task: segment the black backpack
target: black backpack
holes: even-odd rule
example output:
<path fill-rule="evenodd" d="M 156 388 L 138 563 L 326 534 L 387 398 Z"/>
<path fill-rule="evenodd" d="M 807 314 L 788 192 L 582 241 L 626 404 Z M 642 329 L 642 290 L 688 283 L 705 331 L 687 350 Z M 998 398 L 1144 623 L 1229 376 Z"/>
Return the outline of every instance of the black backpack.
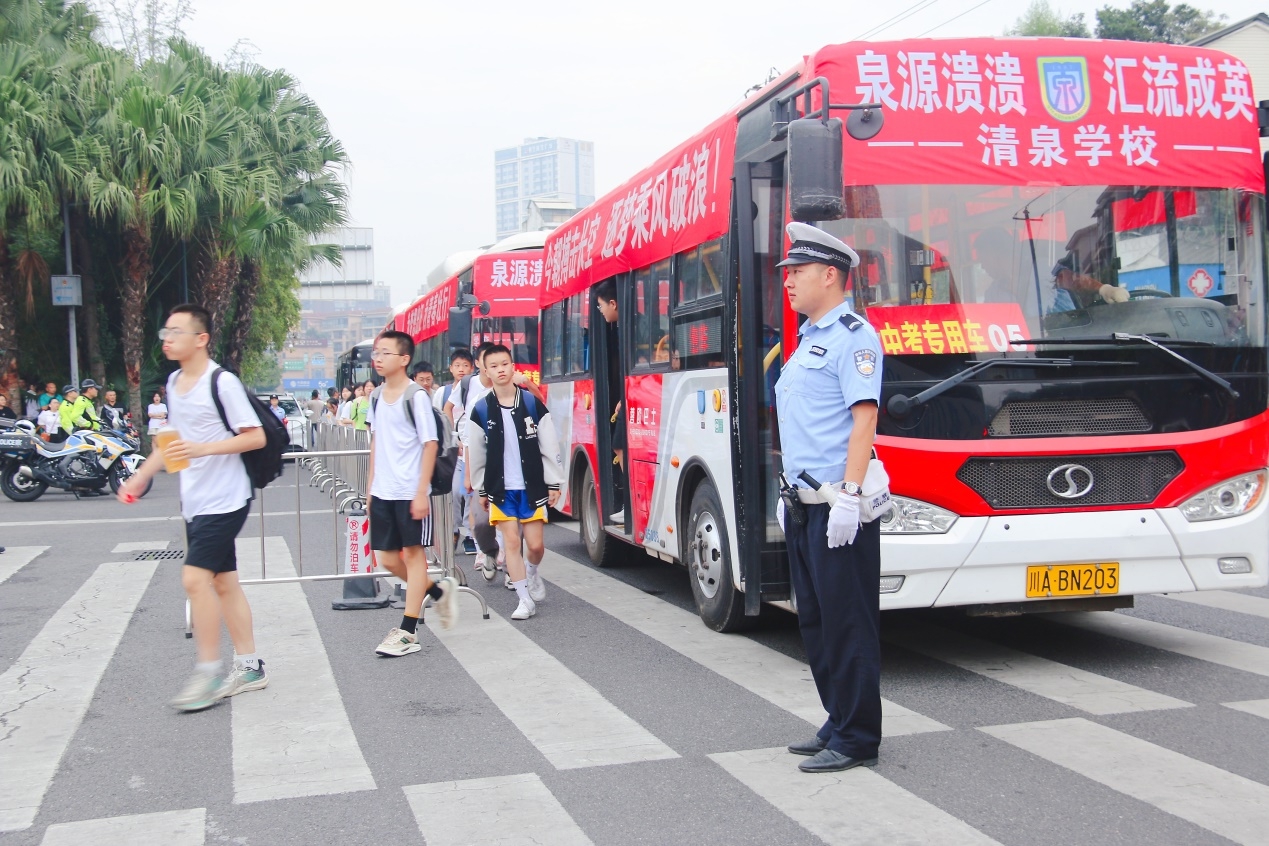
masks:
<path fill-rule="evenodd" d="M 433 414 L 438 443 L 438 450 L 430 483 L 433 495 L 440 496 L 450 492 L 457 463 L 457 447 L 452 444 L 452 424 L 429 403 Z M 405 415 L 411 427 L 416 427 L 413 404 L 413 397 L 423 389 L 414 382 L 409 382 L 403 394 Z M 377 404 L 383 388 L 381 384 L 372 391 L 370 401 L 377 414 Z"/>
<path fill-rule="evenodd" d="M 248 401 L 257 414 L 266 437 L 266 444 L 258 449 L 245 452 L 240 454 L 253 488 L 261 489 L 284 474 L 282 457 L 290 445 L 290 436 L 286 425 L 276 417 L 268 405 L 244 388 Z M 229 422 L 219 395 L 218 381 L 223 369 L 217 366 L 212 375 L 211 390 L 213 402 L 226 429 L 237 434 Z"/>

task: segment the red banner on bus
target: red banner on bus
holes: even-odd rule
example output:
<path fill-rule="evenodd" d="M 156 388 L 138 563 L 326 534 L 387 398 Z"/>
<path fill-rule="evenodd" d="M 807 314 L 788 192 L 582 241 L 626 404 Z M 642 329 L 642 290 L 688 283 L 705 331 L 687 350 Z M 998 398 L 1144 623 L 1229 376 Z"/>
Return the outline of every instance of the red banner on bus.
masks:
<path fill-rule="evenodd" d="M 725 234 L 728 228 L 736 127 L 736 115 L 729 114 L 578 214 L 547 237 L 541 305 L 547 306 L 616 274 L 646 266 Z"/>
<path fill-rule="evenodd" d="M 809 58 L 806 77 L 827 76 L 834 102 L 881 103 L 886 123 L 880 134 L 865 143 L 846 139 L 846 184 L 964 184 L 1155 185 L 1265 190 L 1256 109 L 1248 68 L 1239 60 L 1214 50 L 1165 44 L 1049 38 L 1006 40 L 915 40 L 886 43 L 857 42 L 828 47 Z"/>
<path fill-rule="evenodd" d="M 486 254 L 477 258 L 473 266 L 473 292 L 477 300 L 489 302 L 491 307 L 490 314 L 481 313 L 479 317 L 505 317 L 537 315 L 543 278 L 543 250 L 524 250 L 515 252 Z"/>
<path fill-rule="evenodd" d="M 867 320 L 877 331 L 885 355 L 912 354 L 945 354 L 998 353 L 1029 350 L 1030 346 L 1022 342 L 1030 338 L 1029 328 L 1017 303 L 967 303 L 897 307 L 871 307 L 867 309 Z"/>
<path fill-rule="evenodd" d="M 406 332 L 417 343 L 448 330 L 449 309 L 455 305 L 458 286 L 457 277 L 447 280 L 435 289 L 419 298 L 407 310 L 395 316 L 395 326 L 398 331 Z"/>

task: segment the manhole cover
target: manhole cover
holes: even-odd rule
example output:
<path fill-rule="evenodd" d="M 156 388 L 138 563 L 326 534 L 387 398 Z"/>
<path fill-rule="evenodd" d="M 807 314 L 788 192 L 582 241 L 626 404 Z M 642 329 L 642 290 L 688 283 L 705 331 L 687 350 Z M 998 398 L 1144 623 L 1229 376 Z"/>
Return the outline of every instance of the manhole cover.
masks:
<path fill-rule="evenodd" d="M 151 550 L 136 553 L 134 561 L 184 560 L 185 550 Z"/>

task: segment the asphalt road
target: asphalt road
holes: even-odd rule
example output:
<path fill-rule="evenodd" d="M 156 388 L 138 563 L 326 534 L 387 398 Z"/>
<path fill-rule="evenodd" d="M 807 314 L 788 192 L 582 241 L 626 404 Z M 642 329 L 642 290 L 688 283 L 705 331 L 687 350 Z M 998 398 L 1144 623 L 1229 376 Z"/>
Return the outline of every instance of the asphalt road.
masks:
<path fill-rule="evenodd" d="M 249 587 L 270 685 L 198 714 L 178 714 L 167 706 L 192 667 L 193 645 L 184 638 L 179 559 L 136 561 L 139 553 L 182 549 L 173 480 L 162 476 L 151 495 L 134 507 L 52 493 L 34 504 L 0 504 L 0 699 L 0 844 L 512 844 L 745 844 L 982 843 L 1269 843 L 1269 590 L 1210 595 L 1206 604 L 1148 596 L 1123 613 L 970 620 L 956 613 L 896 612 L 883 615 L 886 734 L 878 768 L 832 776 L 803 776 L 780 746 L 810 736 L 819 712 L 793 616 L 772 608 L 747 636 L 715 635 L 696 621 L 685 571 L 652 559 L 610 571 L 591 568 L 574 529 L 548 527 L 547 600 L 530 622 L 511 623 L 514 593 L 472 576 L 492 615 L 484 621 L 476 598 L 464 595 L 456 629 L 442 633 L 429 613 L 421 652 L 396 660 L 375 657 L 374 646 L 399 619 L 397 610 L 332 612 L 337 583 Z M 284 575 L 299 553 L 294 487 L 269 488 L 264 529 L 269 572 Z M 304 572 L 330 571 L 333 539 L 328 499 L 301 488 Z M 260 520 L 251 518 L 239 547 L 244 573 L 260 564 Z"/>

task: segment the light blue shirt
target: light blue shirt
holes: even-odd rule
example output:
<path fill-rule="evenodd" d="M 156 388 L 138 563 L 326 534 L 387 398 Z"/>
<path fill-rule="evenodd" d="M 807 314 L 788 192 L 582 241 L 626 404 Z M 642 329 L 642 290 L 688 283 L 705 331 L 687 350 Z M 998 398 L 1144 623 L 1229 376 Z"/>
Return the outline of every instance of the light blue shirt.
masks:
<path fill-rule="evenodd" d="M 805 321 L 799 331 L 800 340 L 796 351 L 784 366 L 775 391 L 784 471 L 791 484 L 806 486 L 796 478 L 804 470 L 821 483 L 836 483 L 844 478 L 848 442 L 853 428 L 852 405 L 862 401 L 879 402 L 882 377 L 882 351 L 876 331 L 843 303 L 813 323 Z M 854 329 L 840 322 L 844 315 Z"/>

